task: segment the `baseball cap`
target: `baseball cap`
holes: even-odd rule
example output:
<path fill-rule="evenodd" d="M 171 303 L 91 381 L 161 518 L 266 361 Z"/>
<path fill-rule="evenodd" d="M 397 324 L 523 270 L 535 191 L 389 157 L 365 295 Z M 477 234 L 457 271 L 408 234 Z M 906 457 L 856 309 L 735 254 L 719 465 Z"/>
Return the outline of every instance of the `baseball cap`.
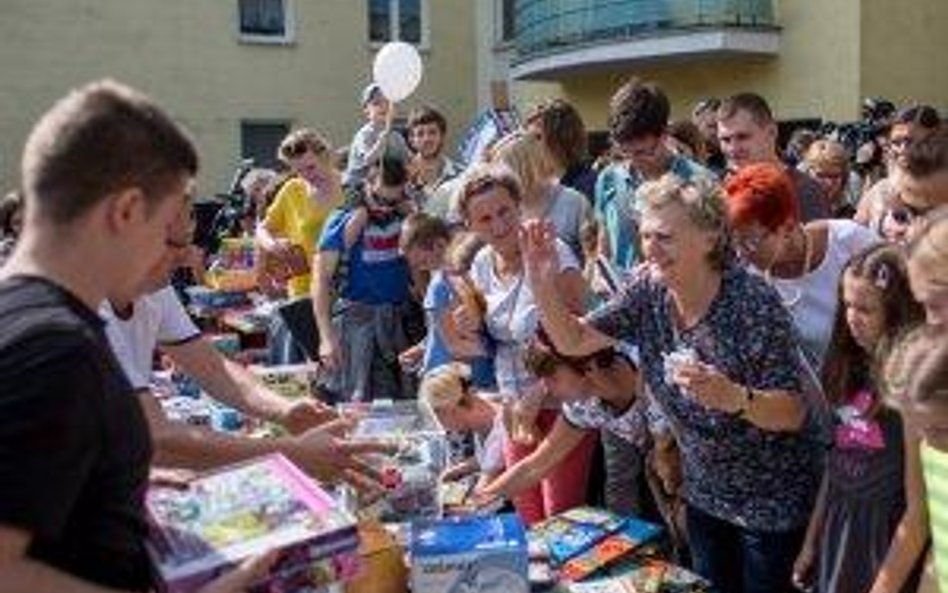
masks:
<path fill-rule="evenodd" d="M 373 99 L 377 95 L 382 96 L 382 92 L 381 88 L 378 84 L 373 82 L 367 85 L 363 90 L 361 96 L 361 105 L 364 106 Z"/>

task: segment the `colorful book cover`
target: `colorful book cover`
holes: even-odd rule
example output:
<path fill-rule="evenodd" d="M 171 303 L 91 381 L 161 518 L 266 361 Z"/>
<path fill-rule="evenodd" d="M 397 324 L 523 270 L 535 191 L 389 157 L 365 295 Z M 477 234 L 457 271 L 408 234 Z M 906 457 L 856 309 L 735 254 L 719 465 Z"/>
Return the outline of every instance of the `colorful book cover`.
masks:
<path fill-rule="evenodd" d="M 590 507 L 577 507 L 541 522 L 531 528 L 531 535 L 546 544 L 551 558 L 555 564 L 561 565 L 571 558 L 589 549 L 596 543 L 623 527 L 626 519 L 611 512 Z"/>
<path fill-rule="evenodd" d="M 639 567 L 622 574 L 600 579 L 581 582 L 572 582 L 565 585 L 565 590 L 571 593 L 709 593 L 710 585 L 705 579 L 681 567 L 659 560 L 647 560 Z"/>
<path fill-rule="evenodd" d="M 656 525 L 632 518 L 628 518 L 620 531 L 607 536 L 592 547 L 567 561 L 561 568 L 560 573 L 562 578 L 571 581 L 579 581 L 590 577 L 602 570 L 640 551 L 644 544 L 654 541 L 661 534 L 661 528 Z"/>
<path fill-rule="evenodd" d="M 297 582 L 304 567 L 308 567 L 312 576 L 331 582 L 350 578 L 357 567 L 355 551 L 359 545 L 355 518 L 338 507 L 331 497 L 281 455 L 272 455 L 198 476 L 181 487 L 157 485 L 150 488 L 146 498 L 146 507 L 152 527 L 148 545 L 163 589 L 175 593 L 188 593 L 245 559 L 273 549 L 282 550 L 280 559 L 268 578 L 256 588 L 262 591 L 278 588 L 282 579 Z"/>

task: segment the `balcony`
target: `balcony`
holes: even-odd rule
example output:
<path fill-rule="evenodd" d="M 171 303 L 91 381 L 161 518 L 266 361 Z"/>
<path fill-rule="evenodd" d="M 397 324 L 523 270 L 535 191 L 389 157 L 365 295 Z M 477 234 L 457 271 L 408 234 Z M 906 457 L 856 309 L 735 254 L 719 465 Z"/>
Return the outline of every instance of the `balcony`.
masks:
<path fill-rule="evenodd" d="M 779 49 L 779 29 L 774 19 L 774 0 L 515 0 L 515 55 L 510 74 L 516 79 L 555 79 L 580 71 L 611 69 L 651 62 L 725 56 L 776 56 Z"/>

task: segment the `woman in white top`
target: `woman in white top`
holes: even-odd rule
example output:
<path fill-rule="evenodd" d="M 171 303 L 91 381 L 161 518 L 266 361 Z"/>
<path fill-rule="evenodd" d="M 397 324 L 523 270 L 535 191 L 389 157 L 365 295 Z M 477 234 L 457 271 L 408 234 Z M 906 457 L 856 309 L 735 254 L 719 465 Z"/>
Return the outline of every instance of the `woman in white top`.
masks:
<path fill-rule="evenodd" d="M 496 165 L 484 165 L 469 171 L 459 197 L 459 213 L 468 229 L 483 239 L 486 245 L 477 255 L 470 270 L 471 281 L 484 297 L 486 311 L 481 319 L 475 312 L 462 307 L 456 315 L 459 326 L 486 331 L 496 344 L 495 365 L 498 388 L 511 403 L 505 458 L 508 466 L 529 455 L 555 421 L 559 413 L 558 406 L 552 401 L 545 403 L 546 395 L 539 381 L 525 366 L 523 356 L 527 344 L 536 333 L 538 316 L 532 292 L 524 277 L 520 242 L 521 204 L 522 195 L 519 181 L 510 170 Z M 539 485 L 514 496 L 513 501 L 522 518 L 530 524 L 582 503 L 585 498 L 587 471 L 595 440 L 594 435 L 585 440 L 564 462 Z M 581 311 L 585 290 L 578 263 L 563 242 L 557 244 L 560 265 L 555 281 L 564 304 L 575 312 Z"/>
<path fill-rule="evenodd" d="M 808 360 L 814 370 L 820 369 L 830 340 L 838 299 L 839 277 L 847 261 L 855 254 L 881 240 L 874 232 L 852 221 L 841 219 L 819 220 L 804 224 L 800 221 L 796 194 L 792 181 L 782 167 L 769 163 L 758 163 L 743 168 L 726 182 L 728 218 L 733 230 L 735 247 L 740 255 L 763 275 L 779 291 L 784 305 L 792 315 Z"/>

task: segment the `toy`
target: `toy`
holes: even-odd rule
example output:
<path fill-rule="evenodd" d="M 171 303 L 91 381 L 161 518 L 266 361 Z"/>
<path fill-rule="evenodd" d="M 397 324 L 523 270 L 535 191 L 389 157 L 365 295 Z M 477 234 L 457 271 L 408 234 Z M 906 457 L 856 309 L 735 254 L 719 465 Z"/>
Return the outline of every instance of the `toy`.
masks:
<path fill-rule="evenodd" d="M 447 441 L 445 433 L 427 403 L 421 400 L 405 401 L 377 400 L 371 403 L 341 404 L 339 410 L 341 416 L 351 416 L 358 419 L 351 435 L 352 440 L 366 439 L 381 440 L 391 443 L 396 451 L 390 456 L 375 455 L 368 459 L 382 470 L 383 484 L 388 490 L 378 506 L 379 518 L 384 521 L 406 521 L 419 518 L 441 518 L 443 509 L 441 494 L 441 475 L 447 464 Z"/>

